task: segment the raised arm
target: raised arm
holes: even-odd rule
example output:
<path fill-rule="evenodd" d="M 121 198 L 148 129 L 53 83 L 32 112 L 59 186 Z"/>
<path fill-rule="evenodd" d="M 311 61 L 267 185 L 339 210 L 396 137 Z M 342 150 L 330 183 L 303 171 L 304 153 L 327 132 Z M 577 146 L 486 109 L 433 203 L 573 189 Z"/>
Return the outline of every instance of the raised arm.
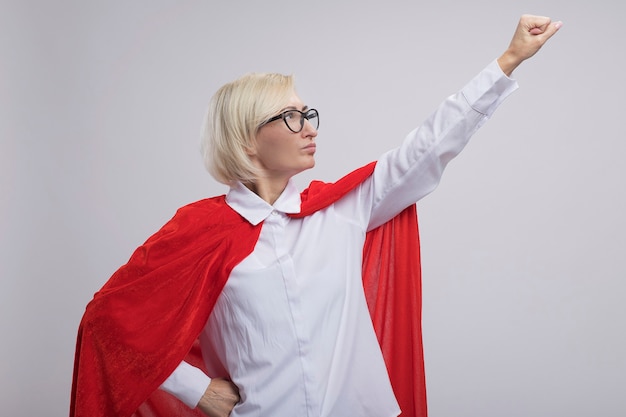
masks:
<path fill-rule="evenodd" d="M 502 70 L 507 76 L 511 76 L 512 72 L 525 60 L 533 56 L 559 29 L 562 25 L 561 21 L 554 22 L 548 17 L 529 15 L 523 15 L 520 19 L 512 40 L 508 48 L 497 60 Z"/>
<path fill-rule="evenodd" d="M 369 224 L 370 229 L 383 223 L 408 206 L 431 192 L 438 184 L 446 164 L 462 150 L 473 134 L 484 124 L 503 101 L 518 86 L 509 76 L 523 61 L 533 56 L 561 26 L 561 22 L 553 22 L 547 17 L 524 15 L 520 20 L 510 45 L 503 54 L 469 83 L 465 87 L 462 91 L 446 99 L 427 120 L 407 137 L 400 147 L 387 153 L 380 158 L 374 174 L 374 203 Z"/>

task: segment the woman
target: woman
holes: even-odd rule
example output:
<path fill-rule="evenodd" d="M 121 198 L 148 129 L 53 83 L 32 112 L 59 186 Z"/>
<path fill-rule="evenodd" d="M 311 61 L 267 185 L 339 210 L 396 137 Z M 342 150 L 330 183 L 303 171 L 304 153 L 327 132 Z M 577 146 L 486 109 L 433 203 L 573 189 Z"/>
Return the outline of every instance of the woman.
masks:
<path fill-rule="evenodd" d="M 404 260 L 414 266 L 416 258 L 413 203 L 435 189 L 444 168 L 517 85 L 508 77 L 522 61 L 532 56 L 562 25 L 544 17 L 522 16 L 509 48 L 460 92 L 448 98 L 422 126 L 409 134 L 401 146 L 332 185 L 314 183 L 301 195 L 290 180 L 294 175 L 313 167 L 319 114 L 306 106 L 295 92 L 292 78 L 274 74 L 246 76 L 221 88 L 213 98 L 207 121 L 205 152 L 213 176 L 231 186 L 228 194 L 188 205 L 135 252 L 128 263 L 118 270 L 88 306 L 79 331 L 72 398 L 71 415 L 161 415 L 161 406 L 172 407 L 172 394 L 190 408 L 174 401 L 177 415 L 189 414 L 193 408 L 209 416 L 398 416 L 426 415 L 419 327 L 419 290 L 409 285 L 409 293 L 399 287 L 381 296 L 379 288 L 370 295 L 368 276 L 370 257 L 387 259 L 379 248 L 369 251 L 372 236 L 377 233 L 394 258 L 386 267 L 404 268 Z M 198 338 L 202 359 L 184 358 Z M 390 313 L 381 317 L 375 305 L 380 301 Z M 377 277 L 383 276 L 377 259 L 373 268 Z M 399 365 L 392 353 L 403 350 Z M 390 332 L 397 322 L 409 325 Z"/>

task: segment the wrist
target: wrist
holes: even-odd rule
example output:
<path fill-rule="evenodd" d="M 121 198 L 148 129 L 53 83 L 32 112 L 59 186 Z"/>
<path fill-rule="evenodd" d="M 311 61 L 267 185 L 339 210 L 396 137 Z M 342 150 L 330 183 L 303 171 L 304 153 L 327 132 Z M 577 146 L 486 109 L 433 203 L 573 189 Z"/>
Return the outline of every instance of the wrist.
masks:
<path fill-rule="evenodd" d="M 498 64 L 503 72 L 510 77 L 515 69 L 520 65 L 523 60 L 518 57 L 507 49 L 497 60 Z"/>

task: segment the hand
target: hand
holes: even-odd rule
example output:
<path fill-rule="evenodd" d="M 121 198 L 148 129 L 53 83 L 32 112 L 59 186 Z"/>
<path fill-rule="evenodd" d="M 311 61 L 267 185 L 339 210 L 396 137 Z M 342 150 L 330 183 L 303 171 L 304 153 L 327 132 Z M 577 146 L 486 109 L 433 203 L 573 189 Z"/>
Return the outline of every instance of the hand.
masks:
<path fill-rule="evenodd" d="M 205 393 L 199 402 L 197 407 L 205 414 L 210 417 L 228 417 L 235 405 L 239 402 L 240 398 L 237 386 L 229 380 L 222 378 L 213 378 L 210 383 Z"/>
<path fill-rule="evenodd" d="M 510 76 L 515 68 L 516 68 L 525 60 L 533 56 L 547 41 L 551 37 L 561 28 L 563 22 L 551 22 L 551 19 L 547 17 L 528 15 L 522 15 L 510 44 L 508 48 L 502 56 L 498 58 L 498 62 L 504 73 Z"/>

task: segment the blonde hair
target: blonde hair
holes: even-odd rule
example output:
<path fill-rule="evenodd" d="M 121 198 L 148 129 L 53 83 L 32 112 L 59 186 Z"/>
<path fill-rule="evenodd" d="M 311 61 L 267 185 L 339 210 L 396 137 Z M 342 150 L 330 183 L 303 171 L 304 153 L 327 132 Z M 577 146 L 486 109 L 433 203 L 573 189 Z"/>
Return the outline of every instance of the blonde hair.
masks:
<path fill-rule="evenodd" d="M 265 121 L 279 113 L 295 92 L 293 76 L 273 73 L 253 73 L 242 77 L 221 87 L 214 95 L 210 103 L 204 126 L 201 142 L 201 150 L 206 168 L 216 180 L 229 185 L 236 181 L 253 182 L 258 178 L 258 171 L 249 159 L 246 149 L 252 146 L 258 129 Z"/>

